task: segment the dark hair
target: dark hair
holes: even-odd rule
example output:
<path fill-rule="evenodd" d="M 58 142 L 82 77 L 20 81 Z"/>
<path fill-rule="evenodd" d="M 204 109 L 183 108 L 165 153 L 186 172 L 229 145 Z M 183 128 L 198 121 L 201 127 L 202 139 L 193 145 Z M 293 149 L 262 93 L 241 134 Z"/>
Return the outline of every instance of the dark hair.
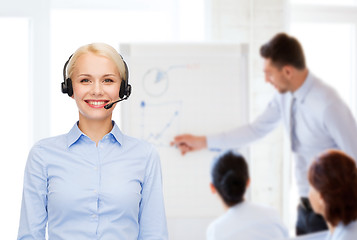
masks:
<path fill-rule="evenodd" d="M 279 33 L 273 37 L 270 41 L 265 44 L 261 46 L 260 51 L 261 56 L 267 59 L 271 59 L 273 65 L 279 68 L 283 67 L 285 65 L 291 65 L 298 69 L 302 70 L 306 68 L 305 59 L 304 53 L 301 45 L 297 39 L 288 35 L 284 33 Z"/>
<path fill-rule="evenodd" d="M 357 170 L 355 161 L 349 155 L 337 150 L 329 150 L 329 151 L 319 156 L 311 165 L 308 174 L 308 178 L 310 183 L 321 195 L 325 204 L 324 216 L 326 220 L 334 226 L 336 226 L 341 220 L 345 225 L 357 219 Z"/>
<path fill-rule="evenodd" d="M 249 178 L 248 167 L 246 162 L 242 155 L 236 155 L 231 152 L 228 152 L 219 158 L 213 167 L 211 172 L 213 184 L 216 189 L 223 199 L 224 202 L 230 207 L 243 201 L 243 197 L 246 189 L 246 185 Z"/>

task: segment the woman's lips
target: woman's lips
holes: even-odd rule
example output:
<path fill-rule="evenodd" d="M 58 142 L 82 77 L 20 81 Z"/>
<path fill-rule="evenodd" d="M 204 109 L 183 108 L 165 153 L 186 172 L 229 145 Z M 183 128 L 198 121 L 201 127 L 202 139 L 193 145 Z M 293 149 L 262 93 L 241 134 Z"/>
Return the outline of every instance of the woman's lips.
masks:
<path fill-rule="evenodd" d="M 90 107 L 95 108 L 102 108 L 110 101 L 106 100 L 85 100 L 85 101 Z"/>

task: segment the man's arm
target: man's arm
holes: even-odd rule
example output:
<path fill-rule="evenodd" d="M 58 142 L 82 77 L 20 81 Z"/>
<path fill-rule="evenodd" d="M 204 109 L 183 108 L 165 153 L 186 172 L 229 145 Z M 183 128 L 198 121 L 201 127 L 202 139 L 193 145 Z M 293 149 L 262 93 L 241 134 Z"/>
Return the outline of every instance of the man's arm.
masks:
<path fill-rule="evenodd" d="M 230 148 L 236 148 L 241 147 L 261 138 L 274 129 L 280 121 L 282 117 L 281 110 L 278 101 L 278 94 L 268 105 L 262 114 L 254 121 L 250 124 L 245 125 L 234 129 L 230 131 L 217 134 L 216 135 L 202 136 L 187 134 L 177 135 L 171 143 L 172 146 L 176 146 L 181 152 L 183 155 L 191 151 L 195 151 L 207 148 L 221 149 Z"/>
<path fill-rule="evenodd" d="M 325 110 L 324 115 L 325 126 L 330 134 L 332 138 L 338 147 L 357 161 L 357 143 L 356 139 L 357 135 L 357 125 L 355 120 L 351 112 L 345 103 L 341 103 L 336 102 L 332 104 Z"/>
<path fill-rule="evenodd" d="M 207 137 L 205 136 L 197 136 L 189 134 L 183 134 L 175 137 L 173 141 L 171 142 L 171 146 L 176 146 L 180 151 L 182 155 L 186 154 L 187 152 L 199 150 L 206 148 L 207 148 Z"/>

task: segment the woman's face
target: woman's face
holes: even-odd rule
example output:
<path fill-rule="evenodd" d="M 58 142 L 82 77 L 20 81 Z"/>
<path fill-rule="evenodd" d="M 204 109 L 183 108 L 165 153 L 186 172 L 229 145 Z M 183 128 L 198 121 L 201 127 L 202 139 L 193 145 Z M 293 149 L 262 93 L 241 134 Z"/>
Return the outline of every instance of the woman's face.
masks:
<path fill-rule="evenodd" d="M 323 216 L 324 216 L 324 202 L 322 197 L 320 193 L 314 187 L 310 185 L 309 198 L 309 200 L 314 211 L 314 212 Z"/>
<path fill-rule="evenodd" d="M 71 77 L 73 86 L 73 96 L 79 109 L 80 119 L 93 120 L 103 120 L 111 118 L 114 107 L 107 110 L 103 107 L 109 103 L 119 99 L 119 92 L 121 80 L 120 75 L 116 66 L 113 61 L 105 57 L 93 54 L 94 53 L 85 53 L 78 58 Z"/>

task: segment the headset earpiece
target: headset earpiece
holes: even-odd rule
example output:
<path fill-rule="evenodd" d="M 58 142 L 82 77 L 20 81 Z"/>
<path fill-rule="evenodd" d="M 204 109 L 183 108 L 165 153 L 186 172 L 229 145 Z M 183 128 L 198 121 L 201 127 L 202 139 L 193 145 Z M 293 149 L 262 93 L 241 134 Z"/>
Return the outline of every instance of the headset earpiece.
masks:
<path fill-rule="evenodd" d="M 120 87 L 119 95 L 120 99 L 126 98 L 124 99 L 126 99 L 130 96 L 131 92 L 131 86 L 132 85 L 128 84 L 129 77 L 129 73 L 127 65 L 122 56 L 120 55 L 121 58 L 124 64 L 125 70 L 125 75 L 126 76 L 122 77 L 122 81 Z"/>
<path fill-rule="evenodd" d="M 70 78 L 68 78 L 63 82 L 62 83 L 62 93 L 67 93 L 69 97 L 70 95 L 70 98 L 73 94 L 73 91 L 72 82 Z"/>
<path fill-rule="evenodd" d="M 119 95 L 120 99 L 123 99 L 124 97 L 128 98 L 130 96 L 131 92 L 131 86 L 130 84 L 126 84 L 126 81 L 124 80 L 122 80 L 120 87 Z"/>
<path fill-rule="evenodd" d="M 126 90 L 125 92 L 126 86 L 126 84 L 124 80 L 121 81 L 121 82 L 119 94 L 120 99 L 124 98 L 126 94 L 125 95 Z"/>
<path fill-rule="evenodd" d="M 66 94 L 67 93 L 70 98 L 73 94 L 73 90 L 72 83 L 71 79 L 66 76 L 67 75 L 66 70 L 67 72 L 67 66 L 70 60 L 73 55 L 73 53 L 66 62 L 63 69 L 63 82 L 61 83 L 61 87 L 62 93 Z"/>

